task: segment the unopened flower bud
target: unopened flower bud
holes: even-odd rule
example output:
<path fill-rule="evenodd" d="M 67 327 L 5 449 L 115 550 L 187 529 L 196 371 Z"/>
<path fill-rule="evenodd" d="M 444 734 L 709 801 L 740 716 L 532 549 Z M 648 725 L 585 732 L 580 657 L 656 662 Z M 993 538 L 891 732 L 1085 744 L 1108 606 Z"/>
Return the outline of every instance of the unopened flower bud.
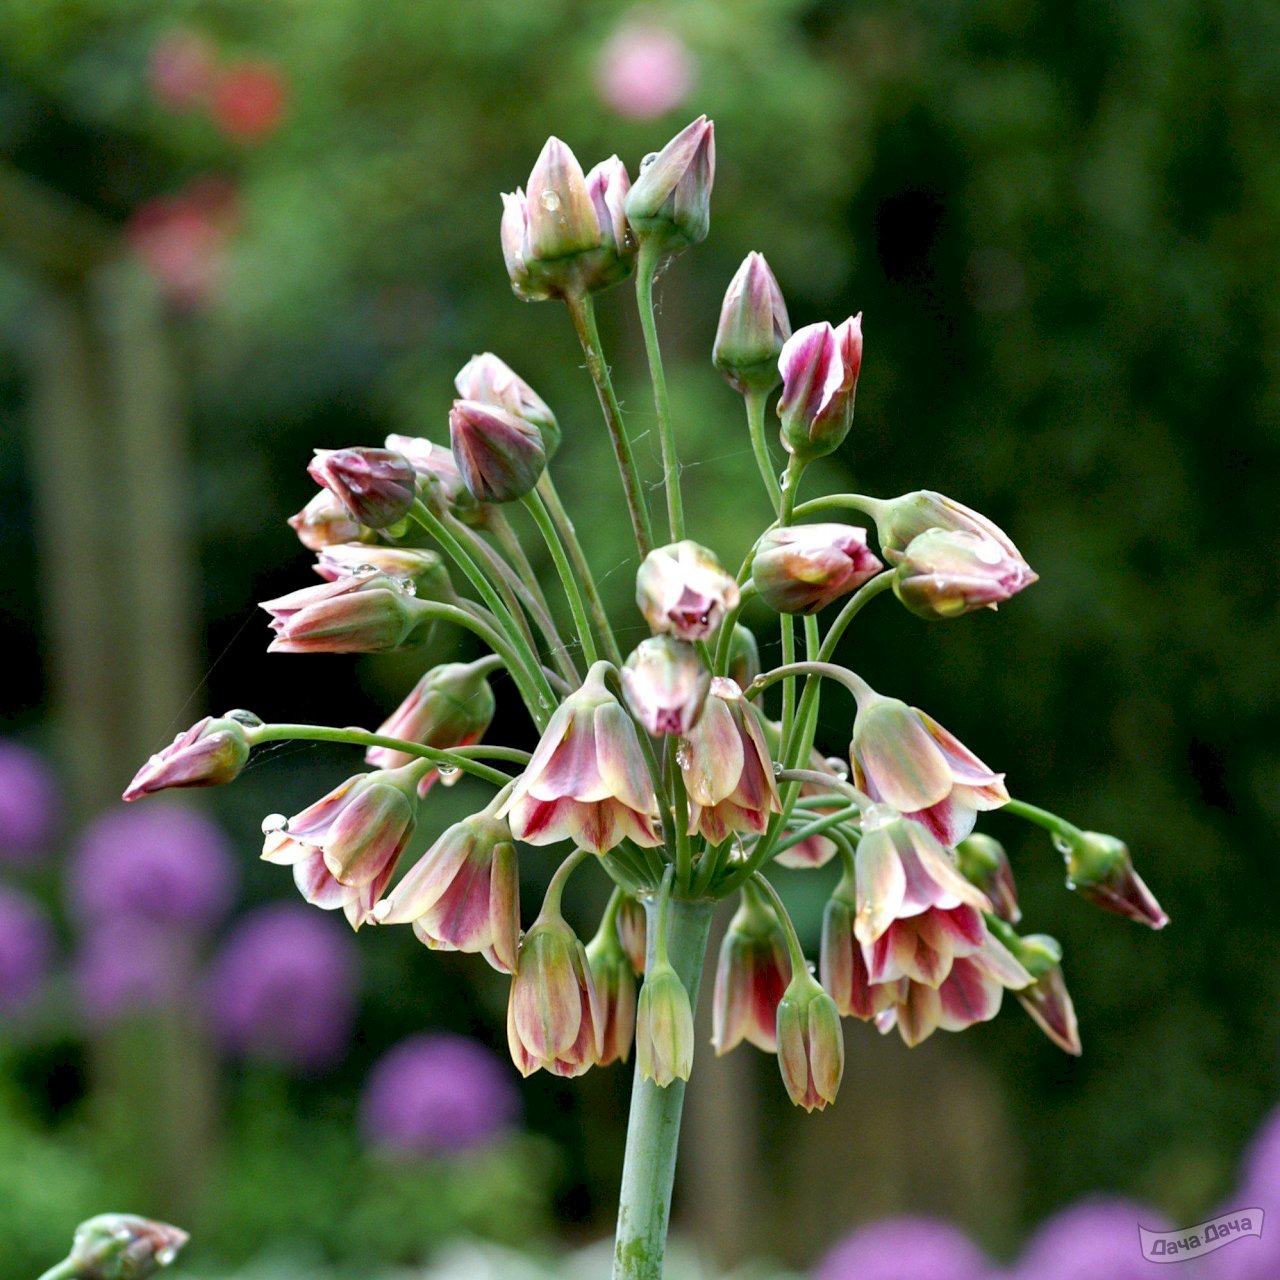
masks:
<path fill-rule="evenodd" d="M 371 569 L 399 582 L 412 581 L 416 598 L 444 603 L 456 603 L 458 599 L 443 558 L 434 551 L 424 548 L 370 544 L 355 542 L 324 547 L 317 552 L 315 571 L 325 581 L 334 582 Z"/>
<path fill-rule="evenodd" d="M 603 1024 L 599 1065 L 604 1066 L 616 1061 L 627 1062 L 634 1038 L 637 1010 L 637 983 L 631 962 L 619 939 L 614 922 L 607 917 L 596 936 L 586 948 L 586 956 L 603 1015 Z"/>
<path fill-rule="evenodd" d="M 781 382 L 777 359 L 791 333 L 791 327 L 785 304 L 776 280 L 763 255 L 753 252 L 748 255 L 731 281 L 725 296 L 713 349 L 713 362 L 733 388 L 744 394 L 752 390 L 766 394 Z"/>
<path fill-rule="evenodd" d="M 843 1075 L 844 1047 L 839 1015 L 834 1001 L 807 971 L 794 975 L 777 1008 L 777 1049 L 782 1078 L 792 1102 L 810 1112 L 823 1109 L 835 1099 Z"/>
<path fill-rule="evenodd" d="M 877 985 L 871 983 L 863 946 L 857 935 L 858 905 L 853 878 L 846 873 L 824 909 L 819 968 L 821 984 L 832 997 L 840 1016 L 852 1016 L 868 1022 L 892 1004 L 893 983 Z"/>
<path fill-rule="evenodd" d="M 626 217 L 625 202 L 630 189 L 630 180 L 623 162 L 615 155 L 593 167 L 586 175 L 586 182 L 601 228 L 601 247 L 591 258 L 591 267 L 585 278 L 586 287 L 591 291 L 601 291 L 625 279 L 633 269 L 637 247 L 636 240 Z"/>
<path fill-rule="evenodd" d="M 895 563 L 913 540 L 930 530 L 965 533 L 996 542 L 1007 559 L 1015 560 L 1025 566 L 1025 561 L 1007 535 L 992 521 L 978 512 L 936 491 L 921 490 L 911 492 L 892 499 L 876 501 L 873 505 L 873 516 L 876 521 L 879 541 L 886 558 Z"/>
<path fill-rule="evenodd" d="M 1014 992 L 1027 1013 L 1055 1045 L 1074 1056 L 1081 1056 L 1082 1048 L 1074 1006 L 1064 979 L 1061 965 L 1062 947 L 1053 937 L 1041 934 L 1020 937 L 1000 919 L 987 919 L 992 933 L 1011 953 L 1033 979 L 1033 983 Z"/>
<path fill-rule="evenodd" d="M 332 582 L 302 589 L 259 605 L 272 615 L 271 625 L 276 637 L 267 648 L 269 652 L 305 653 L 310 652 L 383 652 L 402 646 L 425 620 L 422 603 L 413 595 L 413 584 L 389 578 L 385 574 L 364 572 Z"/>
<path fill-rule="evenodd" d="M 826 321 L 804 327 L 786 341 L 778 361 L 784 388 L 776 410 L 781 421 L 781 440 L 787 452 L 806 462 L 833 452 L 843 442 L 852 424 L 857 383 L 862 359 L 863 342 L 860 313 L 834 328 Z"/>
<path fill-rule="evenodd" d="M 1003 845 L 990 836 L 980 833 L 973 833 L 957 845 L 956 852 L 958 867 L 963 876 L 981 890 L 990 901 L 996 916 L 1010 925 L 1017 924 L 1021 918 L 1016 886 L 1011 866 Z"/>
<path fill-rule="evenodd" d="M 694 1050 L 694 1032 L 692 1008 L 687 990 L 671 964 L 659 962 L 647 973 L 640 992 L 636 1028 L 637 1067 L 643 1078 L 652 1080 L 661 1087 L 667 1087 L 676 1079 L 687 1080 L 690 1074 Z"/>
<path fill-rule="evenodd" d="M 146 1280 L 174 1262 L 189 1238 L 187 1232 L 171 1225 L 130 1215 L 113 1213 L 99 1215 L 84 1222 L 76 1229 L 68 1262 L 77 1280 Z"/>
<path fill-rule="evenodd" d="M 289 518 L 288 523 L 294 530 L 302 544 L 309 550 L 317 552 L 331 545 L 361 541 L 371 541 L 376 535 L 353 519 L 347 509 L 332 492 L 325 489 L 315 495 L 300 512 Z"/>
<path fill-rule="evenodd" d="M 626 896 L 620 905 L 616 918 L 616 929 L 619 940 L 637 976 L 643 975 L 646 967 L 647 930 L 647 919 L 644 907 L 634 897 Z"/>
<path fill-rule="evenodd" d="M 663 634 L 644 641 L 628 656 L 621 674 L 624 691 L 628 705 L 650 734 L 682 736 L 690 731 L 702 713 L 712 678 L 694 645 Z"/>
<path fill-rule="evenodd" d="M 728 675 L 744 692 L 761 672 L 759 648 L 753 632 L 742 624 L 735 624 L 730 641 L 728 668 Z"/>
<path fill-rule="evenodd" d="M 960 530 L 933 529 L 916 536 L 898 558 L 892 587 L 901 602 L 915 614 L 929 620 L 946 620 L 980 608 L 993 608 L 1039 579 L 1019 556 L 1010 556 L 996 539 Z"/>
<path fill-rule="evenodd" d="M 744 886 L 742 903 L 726 931 L 719 953 L 715 979 L 712 1044 L 718 1057 L 745 1039 L 770 1054 L 777 1050 L 777 1010 L 792 975 L 785 936 L 774 912 L 749 884 Z"/>
<path fill-rule="evenodd" d="M 600 221 L 590 194 L 582 168 L 572 150 L 558 138 L 550 137 L 544 145 L 527 182 L 529 260 L 542 266 L 598 248 L 601 243 Z"/>
<path fill-rule="evenodd" d="M 487 526 L 491 509 L 476 500 L 464 482 L 457 463 L 450 449 L 423 438 L 393 433 L 386 438 L 387 447 L 403 454 L 413 465 L 423 502 L 438 515 L 451 514 L 469 526 L 483 528 Z"/>
<path fill-rule="evenodd" d="M 740 592 L 737 583 L 723 568 L 710 550 L 689 539 L 649 552 L 637 573 L 637 604 L 654 633 L 670 633 L 685 641 L 704 640 L 717 629 L 725 614 L 737 607 Z"/>
<path fill-rule="evenodd" d="M 1068 887 L 1077 890 L 1085 899 L 1102 908 L 1158 930 L 1169 923 L 1168 917 L 1136 871 L 1126 844 L 1115 837 L 1101 833 L 1073 830 L 1055 835 L 1054 842 L 1066 861 Z"/>
<path fill-rule="evenodd" d="M 171 788 L 204 787 L 225 784 L 236 778 L 249 759 L 250 747 L 245 724 L 233 718 L 213 718 L 207 716 L 173 739 L 170 745 L 151 757 L 137 773 L 122 797 L 126 802 L 136 800 L 145 795 Z"/>
<path fill-rule="evenodd" d="M 452 452 L 468 489 L 478 502 L 507 503 L 532 491 L 546 467 L 546 454 L 540 431 L 535 425 L 505 410 L 474 401 L 457 400 L 449 414 Z"/>
<path fill-rule="evenodd" d="M 307 471 L 316 482 L 334 494 L 358 523 L 372 529 L 381 529 L 394 525 L 406 516 L 415 498 L 416 480 L 414 468 L 403 455 L 387 449 L 353 447 L 336 450 L 317 449 Z"/>
<path fill-rule="evenodd" d="M 714 124 L 701 115 L 677 135 L 657 154 L 645 160 L 625 202 L 626 216 L 639 238 L 654 242 L 662 254 L 673 254 L 706 238 L 710 221 L 710 200 L 715 168 Z"/>
<path fill-rule="evenodd" d="M 753 562 L 753 582 L 765 604 L 783 614 L 811 614 L 858 588 L 884 567 L 867 546 L 866 532 L 861 527 L 839 524 L 810 524 L 775 528 L 763 536 L 758 543 Z"/>
<path fill-rule="evenodd" d="M 455 377 L 455 386 L 461 399 L 503 409 L 538 428 L 548 461 L 555 454 L 560 444 L 561 430 L 553 412 L 535 391 L 496 355 L 487 352 L 472 357 Z"/>

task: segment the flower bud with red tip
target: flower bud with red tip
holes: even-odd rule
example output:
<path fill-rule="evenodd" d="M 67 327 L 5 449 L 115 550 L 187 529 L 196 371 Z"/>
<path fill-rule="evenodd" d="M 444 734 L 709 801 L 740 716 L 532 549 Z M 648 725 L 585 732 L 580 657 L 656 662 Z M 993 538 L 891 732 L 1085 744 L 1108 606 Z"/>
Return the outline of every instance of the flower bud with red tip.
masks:
<path fill-rule="evenodd" d="M 763 255 L 753 252 L 748 255 L 731 281 L 725 296 L 713 349 L 713 363 L 734 389 L 745 395 L 749 390 L 767 394 L 781 381 L 777 360 L 792 331 L 785 304 L 776 280 Z"/>
<path fill-rule="evenodd" d="M 616 1061 L 627 1062 L 634 1039 L 637 1012 L 637 993 L 636 974 L 626 951 L 620 942 L 614 918 L 607 913 L 596 936 L 586 947 L 587 961 L 598 997 L 603 1019 L 599 1065 L 604 1066 Z"/>
<path fill-rule="evenodd" d="M 586 185 L 597 214 L 601 230 L 601 246 L 592 257 L 592 267 L 585 280 L 589 291 L 601 291 L 625 279 L 633 269 L 638 244 L 626 218 L 625 202 L 630 189 L 630 180 L 623 162 L 615 155 L 593 167 L 586 175 Z"/>
<path fill-rule="evenodd" d="M 711 683 L 711 676 L 694 645 L 663 634 L 644 641 L 628 656 L 621 674 L 627 704 L 649 733 L 655 736 L 683 736 L 691 730 L 701 714 Z"/>
<path fill-rule="evenodd" d="M 765 604 L 783 614 L 812 614 L 859 587 L 884 567 L 867 546 L 866 531 L 856 526 L 831 523 L 780 527 L 767 532 L 757 544 L 752 566 L 753 582 Z"/>
<path fill-rule="evenodd" d="M 916 536 L 896 558 L 893 591 L 910 611 L 928 620 L 946 620 L 982 608 L 993 608 L 1039 580 L 1019 556 L 1010 556 L 997 540 L 961 530 L 932 529 Z"/>
<path fill-rule="evenodd" d="M 1024 1009 L 1053 1043 L 1072 1056 L 1081 1056 L 1082 1048 L 1075 1009 L 1064 979 L 1061 965 L 1062 947 L 1053 937 L 1041 934 L 1020 937 L 1004 921 L 988 918 L 988 924 L 992 932 L 1023 966 L 1033 979 L 1033 983 L 1014 992 Z"/>
<path fill-rule="evenodd" d="M 413 586 L 375 571 L 358 573 L 339 580 L 299 590 L 259 605 L 272 615 L 271 626 L 276 635 L 267 652 L 301 653 L 320 652 L 382 652 L 398 648 L 409 640 L 416 630 L 427 622 L 426 603 L 415 599 Z"/>
<path fill-rule="evenodd" d="M 546 467 L 547 456 L 541 433 L 535 425 L 503 409 L 468 400 L 456 400 L 450 413 L 451 449 L 467 488 L 477 501 L 483 503 L 506 503 L 522 497 L 534 488 Z"/>
<path fill-rule="evenodd" d="M 404 456 L 389 449 L 352 447 L 336 450 L 317 449 L 308 470 L 312 478 L 339 499 L 355 521 L 370 529 L 387 528 L 401 521 L 407 514 L 415 498 L 416 478 L 414 468 Z"/>
<path fill-rule="evenodd" d="M 486 352 L 472 357 L 455 377 L 455 386 L 461 399 L 480 403 L 503 409 L 538 428 L 548 460 L 554 455 L 560 444 L 561 430 L 553 412 L 540 396 L 503 361 L 492 353 Z"/>
<path fill-rule="evenodd" d="M 96 1216 L 80 1224 L 74 1234 L 71 1252 L 64 1267 L 49 1273 L 74 1277 L 78 1280 L 147 1280 L 173 1263 L 190 1238 L 187 1232 L 171 1225 L 126 1214 L 110 1213 Z"/>
<path fill-rule="evenodd" d="M 714 124 L 702 115 L 678 134 L 657 154 L 646 158 L 625 202 L 626 215 L 637 236 L 654 243 L 661 254 L 674 254 L 705 239 L 709 230 L 711 193 L 715 169 Z"/>
<path fill-rule="evenodd" d="M 1073 828 L 1055 835 L 1055 844 L 1063 854 L 1067 869 L 1067 885 L 1096 906 L 1158 930 L 1168 924 L 1169 918 L 1136 871 L 1126 844 L 1115 837 L 1101 833 L 1080 831 Z"/>
<path fill-rule="evenodd" d="M 832 453 L 843 442 L 852 424 L 858 377 L 862 359 L 861 313 L 834 328 L 827 322 L 805 326 L 786 341 L 778 360 L 784 391 L 776 409 L 781 421 L 781 440 L 786 451 L 804 462 Z"/>
<path fill-rule="evenodd" d="M 127 803 L 168 788 L 189 788 L 222 785 L 235 779 L 249 759 L 250 746 L 245 723 L 231 717 L 212 718 L 207 716 L 173 739 L 170 745 L 151 757 L 137 773 L 122 797 Z"/>
<path fill-rule="evenodd" d="M 844 1048 L 840 1017 L 833 999 L 806 970 L 794 974 L 778 1006 L 776 1031 L 778 1059 L 784 1084 L 793 1103 L 809 1112 L 822 1109 L 835 1100 L 843 1074 Z"/>
<path fill-rule="evenodd" d="M 670 962 L 659 960 L 648 971 L 640 991 L 636 1025 L 637 1069 L 643 1077 L 665 1088 L 676 1080 L 688 1080 L 691 1071 L 694 1048 L 693 1014 L 688 992 Z"/>
<path fill-rule="evenodd" d="M 777 1008 L 792 976 L 784 931 L 772 909 L 749 883 L 743 889 L 741 906 L 729 924 L 720 949 L 715 978 L 712 1043 L 717 1056 L 723 1055 L 745 1039 L 767 1053 L 777 1050 Z"/>
<path fill-rule="evenodd" d="M 684 641 L 704 640 L 717 630 L 725 615 L 737 607 L 740 595 L 737 583 L 723 568 L 710 550 L 690 539 L 654 550 L 648 554 L 637 572 L 636 597 L 638 607 L 654 633 L 670 633 Z"/>
<path fill-rule="evenodd" d="M 955 850 L 958 868 L 962 875 L 979 889 L 990 900 L 995 916 L 1011 925 L 1016 925 L 1021 918 L 1016 885 L 1011 866 L 1003 845 L 990 836 L 980 833 L 973 833 L 957 845 Z"/>

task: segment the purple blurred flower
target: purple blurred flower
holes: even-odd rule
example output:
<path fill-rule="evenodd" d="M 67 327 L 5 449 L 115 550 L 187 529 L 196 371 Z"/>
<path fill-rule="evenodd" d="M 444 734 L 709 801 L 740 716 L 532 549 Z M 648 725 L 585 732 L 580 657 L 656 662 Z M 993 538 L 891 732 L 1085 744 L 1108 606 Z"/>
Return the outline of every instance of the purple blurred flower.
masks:
<path fill-rule="evenodd" d="M 0 862 L 27 862 L 45 852 L 53 837 L 57 823 L 59 806 L 58 790 L 51 770 L 38 753 L 14 741 L 0 740 Z"/>
<path fill-rule="evenodd" d="M 1276 1109 L 1265 1119 L 1246 1152 L 1242 1164 L 1240 1183 L 1242 1189 L 1239 1195 L 1269 1195 L 1275 1199 L 1280 1210 L 1280 1109 Z M 1258 1201 L 1266 1207 L 1267 1201 Z"/>
<path fill-rule="evenodd" d="M 1152 1230 L 1170 1230 L 1170 1225 L 1160 1214 L 1142 1203 L 1117 1198 L 1093 1197 L 1074 1204 L 1047 1221 L 1031 1238 L 1009 1280 L 1146 1280 L 1170 1274 L 1164 1265 L 1145 1260 L 1142 1254 L 1139 1226 Z M 1177 1280 L 1192 1280 L 1205 1274 L 1193 1260 L 1178 1263 Z"/>
<path fill-rule="evenodd" d="M 444 1032 L 412 1037 L 390 1050 L 373 1068 L 366 1085 L 361 1108 L 361 1127 L 368 1144 L 384 1153 L 402 1156 L 419 1156 L 458 1152 L 486 1144 L 515 1120 L 519 1107 L 517 1090 L 505 1065 L 487 1047 L 464 1037 Z"/>
<path fill-rule="evenodd" d="M 115 917 L 127 917 L 190 927 L 210 927 L 224 915 L 235 893 L 235 865 L 226 836 L 212 820 L 193 810 L 159 803 L 149 808 L 110 810 L 88 825 L 77 847 L 70 873 L 71 904 L 77 917 L 88 925 Z"/>
<path fill-rule="evenodd" d="M 1239 1210 L 1253 1207 L 1262 1208 L 1269 1217 L 1280 1214 L 1280 1108 L 1269 1115 L 1255 1136 L 1244 1156 L 1238 1190 L 1217 1212 L 1236 1216 Z M 1262 1238 L 1242 1237 L 1214 1254 L 1211 1259 L 1213 1280 L 1273 1280 L 1280 1275 L 1280 1234 L 1273 1223 L 1264 1229 Z"/>
<path fill-rule="evenodd" d="M 74 982 L 82 1011 L 89 1022 L 100 1027 L 128 1015 L 174 1006 L 189 996 L 194 966 L 191 941 L 185 932 L 165 923 L 132 916 L 111 916 L 94 923 L 87 931 L 74 962 Z"/>
<path fill-rule="evenodd" d="M 21 1012 L 37 995 L 46 975 L 53 955 L 54 943 L 51 925 L 43 910 L 27 896 L 15 890 L 0 886 L 0 1014 L 11 1015 Z"/>
<path fill-rule="evenodd" d="M 957 1228 L 943 1221 L 921 1217 L 901 1217 L 877 1222 L 858 1229 L 835 1246 L 820 1263 L 815 1272 L 816 1280 L 995 1280 L 994 1268 L 977 1247 Z M 1117 1280 L 1108 1275 L 1105 1280 Z"/>
<path fill-rule="evenodd" d="M 308 1070 L 323 1068 L 341 1059 L 350 1035 L 355 1012 L 356 958 L 349 931 L 300 904 L 282 903 L 261 907 L 247 914 L 230 934 L 210 969 L 208 993 L 214 1026 L 224 1045 L 233 1052 Z"/>
<path fill-rule="evenodd" d="M 696 74 L 696 65 L 686 45 L 671 29 L 643 16 L 631 16 L 624 19 L 602 48 L 597 69 L 597 85 L 604 101 L 623 117 L 642 120 L 653 119 L 672 110 L 685 100 L 692 87 Z"/>

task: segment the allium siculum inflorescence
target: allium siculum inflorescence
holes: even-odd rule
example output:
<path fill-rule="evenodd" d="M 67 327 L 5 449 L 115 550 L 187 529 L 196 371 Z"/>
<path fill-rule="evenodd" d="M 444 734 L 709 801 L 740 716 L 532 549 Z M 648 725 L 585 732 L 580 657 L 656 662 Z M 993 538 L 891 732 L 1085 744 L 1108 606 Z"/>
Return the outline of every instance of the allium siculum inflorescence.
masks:
<path fill-rule="evenodd" d="M 700 955 L 688 956 L 683 922 L 730 894 L 743 898 L 720 955 L 714 991 L 716 1052 L 746 1041 L 777 1055 L 782 1081 L 796 1105 L 815 1110 L 835 1100 L 842 1068 L 841 1016 L 897 1030 L 908 1044 L 993 1017 L 1010 989 L 1053 1041 L 1073 1054 L 1080 1044 L 1057 943 L 1043 935 L 1018 936 L 1019 908 L 1009 855 L 976 824 L 998 809 L 1046 828 L 1067 863 L 1068 886 L 1095 905 L 1158 928 L 1167 920 L 1121 843 L 1013 798 L 999 773 L 933 718 L 836 663 L 843 634 L 875 596 L 892 592 L 910 614 L 947 621 L 1010 599 L 1037 579 L 1011 539 L 987 517 L 931 489 L 890 497 L 830 494 L 812 509 L 843 512 L 858 523 L 808 523 L 798 493 L 810 461 L 845 448 L 856 458 L 855 395 L 864 357 L 861 315 L 791 331 L 780 287 L 760 254 L 749 255 L 725 296 L 713 361 L 742 400 L 748 436 L 772 514 L 737 569 L 684 530 L 677 444 L 656 347 L 651 285 L 656 264 L 707 236 L 714 171 L 714 126 L 699 117 L 642 167 L 633 186 L 616 156 L 585 172 L 564 142 L 548 140 L 524 187 L 505 197 L 499 238 L 512 287 L 521 299 L 565 301 L 605 416 L 636 541 L 636 612 L 605 614 L 589 556 L 556 494 L 552 474 L 562 427 L 539 394 L 493 352 L 474 356 L 457 375 L 458 400 L 440 403 L 433 439 L 395 435 L 380 445 L 319 453 L 311 471 L 322 487 L 290 522 L 325 581 L 269 602 L 276 652 L 377 653 L 424 643 L 430 626 L 455 626 L 487 652 L 468 663 L 423 661 L 423 676 L 378 731 L 263 722 L 243 712 L 201 721 L 144 765 L 125 796 L 232 781 L 257 745 L 285 739 L 340 741 L 365 749 L 370 766 L 292 818 L 268 818 L 264 858 L 290 866 L 305 899 L 346 913 L 353 925 L 410 923 L 427 946 L 477 952 L 510 977 L 509 1044 L 518 1069 L 571 1075 L 636 1054 L 645 1099 L 689 1076 Z M 638 299 L 662 430 L 669 542 L 661 544 L 594 319 L 594 296 L 625 277 L 639 258 Z M 827 905 L 816 977 L 768 875 L 775 862 L 804 871 L 840 857 L 843 874 Z M 610 907 L 587 949 L 560 909 L 565 890 L 577 875 L 611 881 Z M 515 693 L 532 723 L 533 752 L 485 741 L 497 700 Z M 552 555 L 556 579 L 539 584 L 505 508 L 525 506 Z M 476 811 L 448 825 L 435 816 L 434 780 L 461 781 Z M 763 673 L 751 622 L 776 614 L 784 663 Z M 521 934 L 520 872 L 551 882 L 539 917 Z M 434 829 L 428 851 L 395 883 L 399 861 L 417 823 Z M 777 384 L 781 455 L 763 425 Z M 624 663 L 617 637 L 648 625 Z M 562 452 L 575 456 L 584 426 L 574 422 Z M 948 706 L 963 706 L 974 691 L 960 686 Z"/>

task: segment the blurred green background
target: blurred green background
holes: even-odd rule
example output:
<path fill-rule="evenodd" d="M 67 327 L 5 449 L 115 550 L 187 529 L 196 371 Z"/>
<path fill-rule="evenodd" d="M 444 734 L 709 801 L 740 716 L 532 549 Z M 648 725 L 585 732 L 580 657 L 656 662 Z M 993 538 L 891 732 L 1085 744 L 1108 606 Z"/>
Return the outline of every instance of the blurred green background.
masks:
<path fill-rule="evenodd" d="M 1095 1188 L 1126 1192 L 1190 1221 L 1228 1192 L 1241 1145 L 1280 1092 L 1277 929 L 1276 560 L 1267 477 L 1276 478 L 1280 369 L 1279 9 L 1263 0 L 944 0 L 894 3 L 693 0 L 654 9 L 566 0 L 311 0 L 307 3 L 10 0 L 0 8 L 0 537 L 7 668 L 0 696 L 7 735 L 44 752 L 63 780 L 59 852 L 38 870 L 11 875 L 58 917 L 62 951 L 76 950 L 61 872 L 83 821 L 112 803 L 140 760 L 205 711 L 247 706 L 268 719 L 377 724 L 430 659 L 468 651 L 447 634 L 427 653 L 369 659 L 267 657 L 260 601 L 310 581 L 309 559 L 283 521 L 310 497 L 309 452 L 408 432 L 445 440 L 453 373 L 476 350 L 498 352 L 554 406 L 566 431 L 556 475 L 617 615 L 637 625 L 616 475 L 564 310 L 514 299 L 498 251 L 499 192 L 523 183 L 545 136 L 555 132 L 589 165 L 616 151 L 631 169 L 698 112 L 715 118 L 719 159 L 710 239 L 674 263 L 660 283 L 661 317 L 693 534 L 735 565 L 767 517 L 738 400 L 709 366 L 722 290 L 747 250 L 768 256 L 797 325 L 863 311 L 866 345 L 854 433 L 808 483 L 885 494 L 934 486 L 989 514 L 1011 533 L 1042 582 L 994 615 L 928 626 L 886 602 L 861 619 L 843 654 L 877 686 L 925 708 L 999 769 L 1018 795 L 1124 838 L 1174 923 L 1158 937 L 1065 895 L 1060 862 L 1040 833 L 998 815 L 984 826 L 1010 847 L 1029 925 L 1060 937 L 1087 1052 L 1069 1061 L 1010 1002 L 998 1022 L 909 1051 L 852 1024 L 843 1097 L 822 1117 L 788 1109 L 771 1061 L 699 1050 L 676 1210 L 680 1229 L 729 1263 L 758 1252 L 803 1267 L 858 1221 L 904 1208 L 953 1215 L 999 1256 L 1053 1208 Z M 57 980 L 38 1016 L 0 1023 L 0 1273 L 47 1266 L 76 1218 L 105 1205 L 188 1215 L 206 1268 L 303 1243 L 337 1266 L 418 1259 L 459 1230 L 540 1246 L 609 1233 L 630 1071 L 521 1085 L 524 1128 L 488 1153 L 391 1169 L 359 1149 L 355 1104 L 372 1060 L 409 1033 L 447 1027 L 503 1048 L 504 984 L 478 961 L 429 954 L 398 930 L 358 938 L 362 1001 L 352 1046 L 335 1067 L 294 1076 L 238 1062 L 165 1065 L 173 1035 L 147 1016 L 95 1030 Z M 207 801 L 237 849 L 240 910 L 293 893 L 287 875 L 255 862 L 261 816 L 300 809 L 352 769 L 351 752 L 283 749 Z M 660 472 L 639 330 L 626 286 L 600 299 L 601 323 L 643 467 Z M 785 879 L 811 947 L 831 876 Z M 421 839 L 468 810 L 467 784 L 432 796 Z M 849 711 L 837 698 L 823 713 L 826 749 L 846 749 Z M 208 1142 L 152 1113 L 194 1108 L 197 1094 Z M 526 916 L 546 870 L 527 857 Z M 501 716 L 493 735 L 528 736 L 517 715 Z M 626 65 L 638 31 L 659 51 Z M 777 649 L 757 616 L 766 662 Z"/>

